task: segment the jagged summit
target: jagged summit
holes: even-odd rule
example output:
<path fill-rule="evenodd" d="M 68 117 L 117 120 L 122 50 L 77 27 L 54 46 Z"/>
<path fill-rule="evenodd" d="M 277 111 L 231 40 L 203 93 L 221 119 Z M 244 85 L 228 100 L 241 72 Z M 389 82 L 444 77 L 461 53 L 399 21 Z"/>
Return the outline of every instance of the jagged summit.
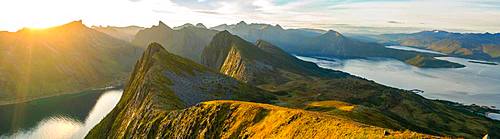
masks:
<path fill-rule="evenodd" d="M 81 20 L 75 20 L 77 21 L 73 21 L 64 25 L 61 26 L 85 26 L 86 27 L 83 23 L 83 21 Z"/>
<path fill-rule="evenodd" d="M 208 28 L 203 24 L 201 23 L 198 23 L 197 22 L 196 27 L 206 29 Z"/>
<path fill-rule="evenodd" d="M 283 29 L 281 25 L 277 24 L 274 26 L 280 29 Z"/>
<path fill-rule="evenodd" d="M 239 26 L 244 25 L 248 25 L 245 21 L 241 21 L 236 24 L 237 25 L 241 25 Z"/>
<path fill-rule="evenodd" d="M 342 34 L 336 31 L 332 30 L 328 30 L 327 32 L 323 34 L 323 36 L 334 37 L 344 37 Z"/>
<path fill-rule="evenodd" d="M 281 75 L 279 74 L 284 71 L 302 75 L 310 75 L 330 77 L 333 76 L 345 76 L 345 73 L 331 71 L 319 68 L 315 64 L 303 61 L 300 60 L 283 51 L 277 47 L 267 42 L 261 40 L 257 42 L 257 46 L 251 43 L 246 41 L 241 38 L 226 31 L 222 31 L 215 35 L 210 44 L 204 49 L 202 56 L 202 64 L 210 68 L 217 70 L 241 81 L 253 84 L 258 84 L 272 82 L 283 82 L 287 80 L 287 75 L 279 76 L 269 76 L 269 74 Z"/>
<path fill-rule="evenodd" d="M 205 67 L 192 61 L 173 54 L 169 52 L 158 43 L 151 43 L 147 48 L 140 59 L 137 63 L 124 91 L 123 95 L 116 107 L 91 131 L 88 136 L 95 137 L 104 138 L 108 137 L 112 138 L 130 136 L 135 136 L 139 137 L 148 132 L 155 132 L 162 133 L 155 129 L 160 120 L 164 118 L 170 119 L 167 115 L 172 111 L 183 109 L 193 106 L 201 102 L 212 100 L 238 100 L 254 102 L 270 103 L 270 101 L 275 99 L 274 95 L 260 89 L 241 83 L 234 79 L 208 69 Z M 154 125 L 143 125 L 143 123 L 148 123 L 156 121 Z M 121 131 L 127 131 L 128 135 Z"/>
<path fill-rule="evenodd" d="M 157 26 L 161 28 L 162 28 L 171 29 L 169 30 L 173 29 L 171 28 L 163 22 L 161 21 L 160 20 Z"/>

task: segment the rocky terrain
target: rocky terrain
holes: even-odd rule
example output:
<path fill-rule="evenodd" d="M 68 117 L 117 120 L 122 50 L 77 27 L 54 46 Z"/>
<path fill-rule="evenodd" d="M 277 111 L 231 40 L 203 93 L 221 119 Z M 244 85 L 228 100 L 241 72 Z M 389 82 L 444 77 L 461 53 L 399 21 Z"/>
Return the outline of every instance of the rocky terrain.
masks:
<path fill-rule="evenodd" d="M 298 137 L 326 138 L 337 137 L 382 137 L 392 138 L 396 137 L 411 138 L 432 138 L 432 136 L 408 131 L 396 131 L 362 124 L 349 120 L 322 113 L 267 105 L 276 99 L 272 93 L 241 83 L 233 79 L 213 71 L 192 61 L 179 57 L 168 52 L 158 44 L 152 43 L 137 63 L 131 78 L 119 103 L 99 124 L 90 131 L 86 138 L 170 138 L 174 137 L 187 138 L 265 138 Z M 225 101 L 219 99 L 232 100 L 241 100 L 239 101 Z"/>

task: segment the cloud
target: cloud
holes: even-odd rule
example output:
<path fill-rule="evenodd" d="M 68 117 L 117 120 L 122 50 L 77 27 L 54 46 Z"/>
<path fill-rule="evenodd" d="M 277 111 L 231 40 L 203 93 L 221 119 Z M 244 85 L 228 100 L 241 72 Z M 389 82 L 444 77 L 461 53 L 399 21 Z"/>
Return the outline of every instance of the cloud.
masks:
<path fill-rule="evenodd" d="M 404 24 L 402 22 L 394 21 L 387 21 L 387 23 L 394 24 Z"/>
<path fill-rule="evenodd" d="M 139 25 L 156 24 L 158 20 L 162 20 L 171 26 L 181 25 L 186 22 L 195 23 L 201 22 L 209 26 L 213 26 L 225 23 L 230 24 L 244 20 L 248 22 L 257 22 L 273 24 L 279 24 L 285 27 L 331 29 L 338 24 L 346 24 L 354 27 L 387 28 L 436 29 L 446 29 L 463 30 L 479 32 L 500 32 L 500 21 L 493 17 L 500 17 L 500 1 L 494 0 L 373 0 L 105 0 L 74 0 L 70 2 L 63 0 L 46 0 L 42 1 L 22 0 L 1 0 L 0 5 L 10 5 L 0 9 L 0 13 L 16 13 L 14 14 L 0 14 L 0 29 L 11 28 L 17 28 L 21 25 L 39 25 L 43 21 L 47 24 L 62 23 L 61 19 L 68 20 L 83 19 L 87 23 L 94 24 L 117 25 L 132 24 Z"/>
<path fill-rule="evenodd" d="M 199 11 L 194 11 L 196 12 L 206 14 L 220 15 L 224 13 L 219 13 L 214 11 L 206 10 L 197 10 Z"/>

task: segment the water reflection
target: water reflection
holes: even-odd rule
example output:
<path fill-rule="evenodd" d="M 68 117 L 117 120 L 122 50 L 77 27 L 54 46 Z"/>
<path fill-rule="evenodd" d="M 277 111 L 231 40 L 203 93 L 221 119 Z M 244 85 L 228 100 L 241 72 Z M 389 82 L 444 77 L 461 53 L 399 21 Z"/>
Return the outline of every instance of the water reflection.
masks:
<path fill-rule="evenodd" d="M 86 116 L 84 120 L 80 120 L 74 117 L 63 113 L 56 115 L 46 117 L 42 120 L 36 123 L 37 125 L 27 130 L 22 129 L 11 134 L 5 135 L 0 136 L 0 138 L 38 138 L 42 139 L 46 138 L 57 139 L 78 138 L 82 138 L 108 113 L 109 113 L 118 102 L 122 94 L 122 90 L 114 90 L 112 91 L 108 91 L 102 94 L 97 100 L 97 101 L 90 111 L 89 113 L 88 110 Z M 83 95 L 75 99 L 81 99 L 89 96 Z M 82 101 L 74 101 L 74 103 L 78 103 Z"/>

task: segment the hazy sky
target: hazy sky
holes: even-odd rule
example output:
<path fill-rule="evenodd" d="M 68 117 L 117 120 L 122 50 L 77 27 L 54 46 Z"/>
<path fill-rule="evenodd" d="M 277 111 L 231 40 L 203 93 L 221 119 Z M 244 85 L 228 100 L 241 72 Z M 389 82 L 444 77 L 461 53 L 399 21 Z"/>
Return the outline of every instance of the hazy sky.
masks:
<path fill-rule="evenodd" d="M 176 26 L 187 22 L 192 23 L 202 22 L 209 27 L 224 23 L 233 24 L 243 20 L 249 23 L 257 22 L 261 23 L 278 24 L 290 28 L 300 28 L 305 27 L 310 28 L 331 29 L 349 32 L 363 31 L 382 32 L 414 31 L 425 29 L 442 29 L 454 31 L 477 32 L 500 32 L 500 0 L 0 0 L 0 30 L 14 31 L 23 27 L 45 27 L 52 26 L 75 20 L 82 19 L 86 25 L 104 25 L 125 26 L 129 25 L 150 26 L 161 20 L 171 26 Z"/>

